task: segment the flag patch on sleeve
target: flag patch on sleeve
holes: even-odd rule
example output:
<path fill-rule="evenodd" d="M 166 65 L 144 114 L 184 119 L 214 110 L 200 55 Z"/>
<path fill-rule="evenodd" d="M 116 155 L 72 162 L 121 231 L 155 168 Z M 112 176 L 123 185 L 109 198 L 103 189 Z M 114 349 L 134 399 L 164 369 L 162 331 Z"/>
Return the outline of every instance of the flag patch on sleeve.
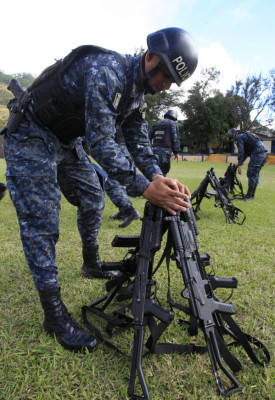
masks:
<path fill-rule="evenodd" d="M 113 105 L 115 110 L 116 108 L 117 110 L 122 94 L 118 92 L 116 92 L 114 96 Z"/>

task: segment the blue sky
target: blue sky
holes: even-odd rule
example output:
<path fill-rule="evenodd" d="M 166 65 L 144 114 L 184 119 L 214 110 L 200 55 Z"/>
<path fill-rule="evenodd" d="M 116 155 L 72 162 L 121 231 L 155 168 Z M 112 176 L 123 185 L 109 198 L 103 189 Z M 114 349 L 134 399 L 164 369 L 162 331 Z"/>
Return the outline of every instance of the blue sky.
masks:
<path fill-rule="evenodd" d="M 271 68 L 275 68 L 275 30 L 274 26 L 275 14 L 275 0 L 269 0 L 124 0 L 49 0 L 45 1 L 29 0 L 15 0 L 1 4 L 1 29 L 2 35 L 0 69 L 6 73 L 29 72 L 37 76 L 47 66 L 53 63 L 55 59 L 63 57 L 76 46 L 84 44 L 97 44 L 124 53 L 133 53 L 136 48 L 145 47 L 147 34 L 159 29 L 170 26 L 181 27 L 189 32 L 197 44 L 199 52 L 199 64 L 196 72 L 184 85 L 187 89 L 199 76 L 199 71 L 203 68 L 214 66 L 221 71 L 220 89 L 224 91 L 239 78 L 244 80 L 246 76 L 262 73 L 266 75 Z"/>

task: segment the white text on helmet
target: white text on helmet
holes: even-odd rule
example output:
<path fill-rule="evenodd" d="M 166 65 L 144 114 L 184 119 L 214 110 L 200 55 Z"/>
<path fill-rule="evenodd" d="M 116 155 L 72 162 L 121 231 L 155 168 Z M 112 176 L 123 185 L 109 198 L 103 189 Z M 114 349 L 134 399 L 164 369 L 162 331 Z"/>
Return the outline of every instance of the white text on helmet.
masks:
<path fill-rule="evenodd" d="M 175 67 L 178 72 L 178 74 L 182 81 L 186 80 L 190 75 L 186 66 L 186 65 L 182 59 L 182 57 L 180 56 L 176 58 L 171 62 L 176 63 L 176 67 Z"/>

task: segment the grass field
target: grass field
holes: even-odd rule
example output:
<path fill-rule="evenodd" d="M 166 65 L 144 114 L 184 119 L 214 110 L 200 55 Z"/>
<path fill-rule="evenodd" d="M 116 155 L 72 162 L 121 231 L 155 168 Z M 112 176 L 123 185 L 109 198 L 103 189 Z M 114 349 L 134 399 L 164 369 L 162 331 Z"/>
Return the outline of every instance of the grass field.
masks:
<path fill-rule="evenodd" d="M 130 360 L 101 344 L 93 354 L 83 353 L 75 354 L 65 350 L 52 338 L 45 334 L 42 328 L 43 314 L 23 253 L 15 211 L 7 194 L 0 203 L 0 297 L 1 301 L 0 312 L 1 327 L 0 334 L 1 355 L 0 360 L 0 400 L 122 400 L 127 399 L 127 390 L 130 371 Z M 252 400 L 275 399 L 274 382 L 274 301 L 275 165 L 266 165 L 262 170 L 258 189 L 254 201 L 233 203 L 245 212 L 247 218 L 243 225 L 225 224 L 225 216 L 220 208 L 215 208 L 213 199 L 204 199 L 201 204 L 198 239 L 201 254 L 208 252 L 216 274 L 221 277 L 237 277 L 239 284 L 231 300 L 235 303 L 237 311 L 235 319 L 244 331 L 256 337 L 266 345 L 272 356 L 271 364 L 265 369 L 252 363 L 243 350 L 235 348 L 234 352 L 242 364 L 244 369 L 236 375 L 243 386 L 243 391 L 236 394 L 232 398 Z M 219 399 L 208 355 L 157 355 L 153 354 L 143 360 L 144 372 L 153 400 L 194 400 Z M 105 294 L 105 282 L 100 280 L 85 280 L 80 275 L 82 261 L 80 240 L 76 223 L 76 209 L 63 198 L 60 219 L 60 237 L 57 248 L 58 277 L 63 299 L 75 319 L 82 324 L 81 307 L 88 304 Z M 118 229 L 118 223 L 109 219 L 109 215 L 117 211 L 107 197 L 99 240 L 101 258 L 107 261 L 118 261 L 125 255 L 125 250 L 111 247 L 111 242 L 116 234 L 139 235 L 141 226 L 141 221 L 134 222 L 124 230 Z M 174 161 L 169 175 L 187 184 L 191 192 L 195 190 L 212 165 L 208 163 L 181 162 L 177 165 Z M 178 315 L 161 340 L 178 343 L 204 343 L 202 333 L 196 339 L 188 337 L 186 328 L 178 324 Z M 178 270 L 172 265 L 172 293 L 180 300 L 180 293 L 183 287 Z M 167 286 L 166 269 L 163 264 L 157 274 L 160 298 L 165 298 Z M 133 337 L 131 330 L 121 337 L 122 348 L 130 354 Z M 227 168 L 226 164 L 217 163 L 213 165 L 217 177 L 223 176 Z M 143 214 L 144 198 L 133 199 L 134 206 Z M 4 183 L 5 161 L 0 158 L 0 181 Z M 246 192 L 247 187 L 246 166 L 244 166 L 241 181 Z"/>

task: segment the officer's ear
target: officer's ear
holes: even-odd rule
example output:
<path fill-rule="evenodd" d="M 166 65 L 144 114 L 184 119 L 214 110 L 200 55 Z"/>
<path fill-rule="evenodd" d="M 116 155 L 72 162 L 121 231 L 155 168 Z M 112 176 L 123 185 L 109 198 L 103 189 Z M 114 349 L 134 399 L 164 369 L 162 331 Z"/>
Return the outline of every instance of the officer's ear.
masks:
<path fill-rule="evenodd" d="M 146 62 L 150 62 L 154 55 L 148 50 L 147 50 L 145 54 L 145 60 Z"/>
<path fill-rule="evenodd" d="M 161 60 L 162 59 L 158 56 L 154 54 L 152 54 L 148 49 L 147 52 L 145 54 L 145 72 L 147 73 L 152 70 L 158 65 Z"/>

